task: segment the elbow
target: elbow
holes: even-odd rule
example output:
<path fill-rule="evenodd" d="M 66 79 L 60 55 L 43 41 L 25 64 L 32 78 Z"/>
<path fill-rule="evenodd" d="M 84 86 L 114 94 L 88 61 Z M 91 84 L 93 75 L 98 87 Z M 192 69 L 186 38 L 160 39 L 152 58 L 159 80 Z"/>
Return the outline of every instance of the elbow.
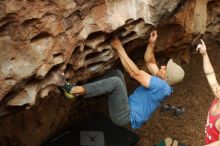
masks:
<path fill-rule="evenodd" d="M 154 63 L 152 64 L 156 64 L 156 61 L 154 56 L 150 56 L 152 57 L 145 57 L 144 59 L 146 64 L 148 65 Z"/>
<path fill-rule="evenodd" d="M 144 59 L 145 63 L 148 63 L 150 59 L 148 58 L 150 57 L 145 56 Z"/>
<path fill-rule="evenodd" d="M 145 64 L 148 66 L 149 65 L 149 61 L 147 60 L 145 60 Z"/>
<path fill-rule="evenodd" d="M 153 62 L 149 59 L 145 59 L 145 64 L 149 69 L 149 67 L 152 63 Z"/>
<path fill-rule="evenodd" d="M 140 70 L 138 69 L 134 70 L 133 71 L 129 73 L 130 77 L 134 78 L 134 79 L 140 74 Z"/>

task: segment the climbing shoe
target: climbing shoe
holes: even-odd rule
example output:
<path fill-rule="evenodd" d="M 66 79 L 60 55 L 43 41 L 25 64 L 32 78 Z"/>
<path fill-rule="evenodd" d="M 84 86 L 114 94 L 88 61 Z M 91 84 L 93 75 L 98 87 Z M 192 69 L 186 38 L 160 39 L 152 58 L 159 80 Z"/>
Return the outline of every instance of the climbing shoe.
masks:
<path fill-rule="evenodd" d="M 69 84 L 71 83 L 66 82 L 63 86 L 59 86 L 59 90 L 63 93 L 64 93 L 64 96 L 69 99 L 73 99 L 75 96 L 70 93 L 72 89 L 73 88 L 76 86 Z"/>

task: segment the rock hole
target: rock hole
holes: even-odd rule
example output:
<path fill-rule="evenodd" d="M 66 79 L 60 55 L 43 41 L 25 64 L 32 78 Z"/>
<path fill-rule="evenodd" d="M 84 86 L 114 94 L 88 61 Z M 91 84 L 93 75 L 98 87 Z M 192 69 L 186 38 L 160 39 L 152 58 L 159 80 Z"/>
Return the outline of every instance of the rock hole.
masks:
<path fill-rule="evenodd" d="M 37 35 L 31 39 L 31 43 L 32 43 L 41 39 L 45 39 L 51 37 L 51 35 L 47 32 L 41 32 L 41 33 Z"/>
<path fill-rule="evenodd" d="M 128 38 L 132 37 L 136 35 L 136 32 L 133 31 L 131 32 L 124 37 L 127 38 L 128 36 Z"/>
<path fill-rule="evenodd" d="M 132 18 L 125 21 L 126 24 L 131 23 L 135 20 Z"/>
<path fill-rule="evenodd" d="M 41 32 L 41 33 L 37 35 L 30 40 L 32 48 L 39 54 L 39 57 L 43 57 L 45 53 L 45 51 L 50 50 L 52 47 L 54 42 L 52 37 L 51 34 L 50 34 L 47 32 Z"/>
<path fill-rule="evenodd" d="M 87 68 L 88 68 L 99 65 L 104 64 L 107 62 L 101 61 L 97 62 L 96 62 L 88 65 Z"/>
<path fill-rule="evenodd" d="M 8 22 L 6 23 L 1 26 L 0 27 L 0 31 L 3 32 L 3 29 L 4 31 L 7 26 L 10 26 L 8 25 L 12 23 Z"/>
<path fill-rule="evenodd" d="M 13 57 L 10 59 L 11 61 L 15 60 L 15 57 Z"/>
<path fill-rule="evenodd" d="M 72 54 L 78 54 L 82 51 L 80 51 L 80 46 L 79 46 L 75 47 L 75 48 Z"/>
<path fill-rule="evenodd" d="M 94 70 L 94 72 L 98 70 L 96 69 L 100 69 L 102 65 L 103 67 L 107 64 L 105 63 L 107 62 L 101 61 L 98 62 L 90 64 L 86 67 L 87 69 L 93 72 Z"/>
<path fill-rule="evenodd" d="M 5 80 L 12 80 L 14 78 L 12 77 L 6 77 Z"/>
<path fill-rule="evenodd" d="M 85 58 L 85 60 L 87 60 L 98 57 L 100 54 L 100 52 L 96 52 L 88 54 Z"/>
<path fill-rule="evenodd" d="M 53 57 L 54 58 L 61 56 L 63 56 L 63 54 L 61 53 L 56 53 L 58 54 L 54 54 Z"/>
<path fill-rule="evenodd" d="M 33 19 L 28 19 L 23 22 L 23 23 L 21 24 L 26 26 L 31 24 L 39 20 L 38 18 L 31 18 Z"/>
<path fill-rule="evenodd" d="M 87 38 L 89 41 L 89 39 L 93 39 L 101 35 L 103 35 L 101 36 L 105 35 L 105 33 L 101 31 L 98 31 L 90 34 L 89 35 Z"/>
<path fill-rule="evenodd" d="M 89 46 L 84 46 L 83 51 L 92 50 Z"/>
<path fill-rule="evenodd" d="M 65 73 L 69 71 L 71 71 L 72 73 L 73 69 L 74 69 L 72 64 L 68 63 L 66 66 Z"/>

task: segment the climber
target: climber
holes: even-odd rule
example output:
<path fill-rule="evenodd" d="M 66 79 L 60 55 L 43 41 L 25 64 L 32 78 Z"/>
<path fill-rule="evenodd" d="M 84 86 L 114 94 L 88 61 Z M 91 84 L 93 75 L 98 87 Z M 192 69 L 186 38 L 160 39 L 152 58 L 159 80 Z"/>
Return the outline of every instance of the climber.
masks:
<path fill-rule="evenodd" d="M 111 42 L 111 46 L 115 49 L 118 54 L 123 66 L 130 76 L 140 83 L 140 85 L 128 98 L 127 91 L 125 81 L 122 72 L 118 70 L 113 70 L 101 77 L 90 83 L 80 86 L 74 86 L 65 82 L 61 88 L 65 94 L 66 97 L 72 98 L 75 96 L 82 95 L 86 98 L 97 96 L 105 94 L 108 96 L 108 104 L 110 116 L 113 122 L 119 125 L 125 125 L 130 123 L 132 128 L 136 129 L 141 127 L 143 123 L 149 119 L 151 115 L 165 98 L 169 96 L 172 92 L 172 88 L 170 86 L 183 80 L 184 74 L 184 70 L 178 65 L 171 60 L 167 63 L 167 67 L 162 65 L 160 70 L 158 67 L 154 55 L 154 48 L 157 37 L 157 32 L 153 31 L 150 35 L 149 42 L 144 57 L 146 64 L 152 75 L 151 75 L 144 71 L 139 69 L 134 63 L 128 56 L 125 51 L 119 39 L 114 37 Z"/>
<path fill-rule="evenodd" d="M 220 105 L 220 87 L 218 81 L 217 81 L 215 73 L 211 63 L 209 59 L 208 52 L 207 54 L 206 46 L 203 40 L 201 40 L 201 44 L 198 44 L 196 50 L 199 51 L 203 58 L 203 69 L 209 84 L 215 97 L 210 108 L 209 108 L 207 120 L 207 123 L 205 127 L 205 138 L 207 146 L 220 146 Z"/>

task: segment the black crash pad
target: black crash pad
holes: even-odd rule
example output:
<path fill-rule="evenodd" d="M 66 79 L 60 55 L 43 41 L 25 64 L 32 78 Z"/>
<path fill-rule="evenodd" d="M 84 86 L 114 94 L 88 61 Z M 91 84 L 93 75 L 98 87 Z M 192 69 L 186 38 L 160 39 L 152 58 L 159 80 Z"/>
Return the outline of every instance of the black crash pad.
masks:
<path fill-rule="evenodd" d="M 138 142 L 139 138 L 136 134 L 131 131 L 130 131 L 123 127 L 115 125 L 109 118 L 105 116 L 101 113 L 92 113 L 90 117 L 78 123 L 72 125 L 69 129 L 65 130 L 56 136 L 46 141 L 43 145 L 44 146 L 81 146 L 80 143 L 80 132 L 88 131 L 93 132 L 103 133 L 104 137 L 104 146 L 132 146 L 136 143 Z M 92 145 L 95 146 L 97 145 Z"/>

